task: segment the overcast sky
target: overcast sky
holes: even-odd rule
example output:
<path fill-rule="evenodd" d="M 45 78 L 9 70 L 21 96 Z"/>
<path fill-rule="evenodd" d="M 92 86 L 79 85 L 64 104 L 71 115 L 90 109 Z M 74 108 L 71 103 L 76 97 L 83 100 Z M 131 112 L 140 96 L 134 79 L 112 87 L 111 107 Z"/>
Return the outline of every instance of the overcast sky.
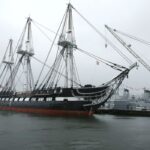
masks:
<path fill-rule="evenodd" d="M 150 41 L 150 16 L 149 18 L 150 10 L 149 8 L 150 4 L 150 0 L 71 0 L 72 5 L 85 17 L 93 24 L 105 35 L 117 44 L 109 33 L 109 32 L 104 29 L 104 24 L 107 24 L 112 27 L 140 38 Z M 14 44 L 16 44 L 24 26 L 27 17 L 30 16 L 36 21 L 42 24 L 55 31 L 56 31 L 63 15 L 65 11 L 68 0 L 0 0 L 0 59 L 2 56 L 6 48 L 9 39 L 12 38 L 14 39 Z M 127 67 L 130 65 L 122 59 L 109 45 L 106 50 L 105 46 L 105 41 L 96 33 L 80 18 L 75 14 L 74 23 L 76 39 L 78 46 L 101 57 L 125 66 Z M 90 83 L 98 85 L 110 79 L 115 76 L 118 72 L 115 73 L 113 70 L 100 64 L 98 67 L 94 61 L 86 63 L 84 59 L 80 56 L 81 60 L 77 59 L 79 65 L 83 65 L 79 71 L 81 75 L 81 80 L 85 79 L 90 81 L 82 81 L 85 83 Z M 134 69 L 130 74 L 128 79 L 124 83 L 125 87 L 129 87 L 133 88 L 133 92 L 138 91 L 142 92 L 143 87 L 150 89 L 150 81 L 149 83 L 150 74 L 147 70 L 140 65 L 138 70 Z M 34 42 L 34 46 L 36 57 L 44 60 L 50 46 L 50 43 L 41 37 L 37 38 L 38 33 L 35 33 L 36 37 Z M 123 38 L 128 42 L 132 44 L 132 48 L 150 65 L 150 47 L 141 44 L 130 39 Z M 122 50 L 134 63 L 137 60 L 129 54 L 126 50 Z M 51 38 L 53 37 L 52 33 L 47 33 Z M 90 65 L 92 68 L 89 72 L 89 67 Z M 88 72 L 85 73 L 86 68 Z M 34 66 L 35 69 L 37 66 Z M 38 43 L 36 46 L 36 42 Z M 33 36 L 34 38 L 34 31 Z"/>

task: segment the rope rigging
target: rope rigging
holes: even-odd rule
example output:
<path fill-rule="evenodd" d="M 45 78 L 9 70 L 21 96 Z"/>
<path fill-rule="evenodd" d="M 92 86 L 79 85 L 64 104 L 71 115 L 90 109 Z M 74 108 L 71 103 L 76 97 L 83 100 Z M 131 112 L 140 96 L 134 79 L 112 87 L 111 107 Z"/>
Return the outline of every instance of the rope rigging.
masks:
<path fill-rule="evenodd" d="M 113 47 L 119 54 L 120 55 L 130 64 L 131 64 L 131 60 L 128 59 L 113 43 L 109 40 L 94 26 L 85 18 L 70 4 L 69 4 L 65 14 L 63 17 L 63 18 L 56 33 L 43 25 L 42 25 L 37 22 L 32 20 L 32 21 L 46 29 L 50 31 L 50 32 L 55 34 L 55 37 L 53 41 L 49 51 L 42 68 L 36 83 L 34 89 L 36 89 L 43 71 L 50 54 L 50 53 L 52 49 L 61 26 L 62 26 L 63 20 L 64 22 L 62 29 L 62 33 L 59 38 L 62 38 L 65 34 L 66 23 L 65 22 L 67 21 L 67 17 L 66 17 L 68 12 L 70 11 L 69 7 L 73 8 L 79 15 L 82 18 L 94 29 L 97 33 Z M 56 73 L 59 72 L 58 69 L 60 67 L 58 67 L 61 61 L 61 55 L 60 58 L 56 64 L 54 62 L 54 64 L 51 70 L 49 70 L 49 71 L 45 77 L 43 81 L 38 88 L 43 87 L 43 88 L 48 87 L 52 87 L 54 82 L 55 76 L 56 78 Z M 76 45 L 75 46 L 74 48 L 83 53 L 105 64 L 114 69 L 120 71 L 124 71 L 122 70 L 127 68 L 115 63 L 113 63 L 109 61 L 103 59 L 85 51 L 79 48 L 78 49 Z M 51 41 L 47 35 L 39 28 L 38 29 Z M 65 74 L 66 81 L 67 83 L 68 78 L 67 76 L 68 72 L 66 69 L 66 76 Z M 58 45 L 61 45 L 62 47 L 62 43 L 59 41 Z M 52 78 L 52 73 L 54 69 L 54 67 L 55 69 L 54 73 Z M 71 71 L 73 75 L 72 69 L 73 70 L 74 69 L 70 68 L 70 73 Z M 61 77 L 57 77 L 57 82 L 60 78 Z M 60 69 L 60 70 L 64 70 L 65 69 L 61 69 L 62 67 L 61 65 Z M 73 25 L 71 24 L 70 24 L 69 28 Z M 73 79 L 70 79 L 70 81 L 73 81 Z M 72 63 L 71 59 L 70 62 L 68 63 Z M 69 23 L 71 22 L 70 20 Z M 55 68 L 56 67 L 57 65 L 57 68 Z M 71 17 L 70 15 L 69 17 Z"/>
<path fill-rule="evenodd" d="M 91 23 L 76 9 L 71 5 L 72 7 L 77 13 L 90 27 L 99 35 L 105 40 L 103 41 L 107 41 L 107 44 L 109 44 L 122 58 L 131 65 L 132 64 L 134 63 L 127 57 L 125 57 L 127 56 L 123 54 L 119 48 L 118 48 L 105 36 Z"/>
<path fill-rule="evenodd" d="M 76 49 L 83 53 L 95 59 L 96 60 L 101 62 L 107 65 L 116 70 L 121 71 L 123 71 L 120 69 L 128 69 L 126 67 L 119 65 L 115 63 L 113 63 L 109 61 L 106 60 L 94 55 L 94 54 L 88 52 L 83 50 L 83 49 L 78 48 Z"/>
<path fill-rule="evenodd" d="M 8 44 L 4 55 L 2 61 L 0 65 L 1 69 L 0 67 L 1 71 L 0 76 L 0 85 L 4 87 L 7 81 L 9 76 L 12 77 L 12 70 L 14 66 L 14 59 L 12 47 L 13 41 L 14 40 L 10 39 Z M 12 79 L 11 77 L 10 83 L 12 83 Z"/>
<path fill-rule="evenodd" d="M 107 40 L 109 39 L 105 36 L 94 26 L 84 17 L 83 17 L 71 4 L 72 8 L 74 8 L 79 15 L 92 27 L 104 40 L 110 44 L 113 48 L 114 49 L 118 52 L 116 53 L 120 53 L 118 54 L 121 55 L 130 65 L 132 63 L 131 60 L 128 59 L 115 45 L 109 40 Z M 51 42 L 52 40 L 45 34 L 47 33 L 45 33 L 37 26 L 35 25 L 37 24 L 44 28 L 45 29 L 46 29 L 52 33 L 56 35 L 56 34 L 56 32 L 45 26 L 41 24 L 34 20 L 32 20 L 32 21 L 37 28 L 47 37 L 47 40 L 48 38 Z M 60 35 L 58 34 L 57 34 L 58 37 Z M 108 60 L 107 62 L 109 62 Z"/>
<path fill-rule="evenodd" d="M 40 61 L 39 59 L 34 56 L 34 52 L 32 40 L 31 25 L 31 21 L 34 22 L 29 16 L 28 18 L 21 36 L 17 45 L 17 54 L 21 54 L 19 56 L 17 55 L 18 60 L 16 63 L 16 65 L 11 72 L 12 74 L 8 80 L 4 89 L 1 91 L 4 96 L 10 93 L 12 96 L 20 101 L 20 96 L 23 102 L 23 97 L 27 98 L 31 102 L 33 97 L 37 101 L 47 101 L 46 98 L 58 101 L 63 98 L 67 103 L 69 97 L 76 98 L 76 100 L 87 101 L 88 103 L 82 104 L 82 107 L 86 107 L 95 108 L 100 106 L 101 104 L 106 102 L 118 88 L 122 82 L 128 74 L 131 69 L 135 67 L 135 64 L 134 64 L 128 68 L 106 60 L 86 51 L 83 50 L 77 47 L 75 37 L 73 24 L 72 13 L 72 6 L 69 2 L 66 11 L 56 32 L 53 40 L 50 39 L 45 32 L 35 25 L 40 31 L 47 39 L 52 42 L 49 50 L 44 62 Z M 110 81 L 105 83 L 100 86 L 94 86 L 90 84 L 83 86 L 79 83 L 80 81 L 77 68 L 75 61 L 74 54 L 75 49 L 76 50 L 93 58 L 99 62 L 101 62 L 112 68 L 122 72 Z M 16 93 L 14 89 L 16 85 L 12 85 L 11 81 L 15 81 L 19 69 L 22 64 L 23 68 L 23 73 L 26 75 L 25 79 L 26 81 L 24 85 L 26 89 L 20 94 Z M 31 57 L 42 64 L 42 68 L 38 76 L 35 85 L 31 67 Z M 77 12 L 95 31 L 115 49 L 129 63 L 132 63 L 126 56 L 122 54 L 118 48 L 114 45 L 96 28 L 78 12 Z M 58 36 L 58 47 L 55 59 L 52 66 L 47 65 L 47 62 L 51 53 L 53 47 Z M 62 77 L 64 77 L 64 86 L 59 86 L 61 82 Z M 45 75 L 43 75 L 46 67 L 50 68 Z M 52 104 L 55 108 L 55 103 L 52 102 Z M 60 29 L 62 31 L 60 35 L 59 33 Z M 45 76 L 41 80 L 41 76 Z M 18 82 L 22 75 L 21 73 Z M 26 41 L 23 39 L 27 37 Z"/>
<path fill-rule="evenodd" d="M 44 25 L 32 19 L 32 21 L 33 23 L 38 25 L 42 27 L 47 30 L 56 35 L 56 32 L 52 30 Z"/>
<path fill-rule="evenodd" d="M 72 83 L 72 87 L 74 82 L 77 85 L 81 86 L 82 85 L 75 81 L 74 80 L 80 81 L 79 80 L 78 72 L 76 75 L 77 69 L 73 56 L 73 52 L 72 53 L 69 59 L 66 57 L 70 56 L 67 54 L 72 52 L 69 49 L 71 46 L 72 50 L 75 49 L 93 58 L 98 61 L 99 61 L 116 70 L 121 71 L 122 71 L 127 68 L 112 62 L 106 60 L 94 55 L 94 54 L 85 51 L 77 47 L 75 43 L 75 39 L 73 34 L 70 34 L 70 31 L 73 32 L 72 19 L 72 12 L 70 8 L 70 7 L 74 9 L 79 15 L 80 16 L 105 40 L 124 58 L 128 63 L 132 62 L 114 45 L 94 26 L 85 18 L 70 4 L 69 4 L 67 9 L 63 17 L 56 33 L 53 31 L 35 21 L 30 18 L 27 18 L 34 23 L 34 24 L 47 39 L 52 42 L 52 43 L 49 50 L 44 62 L 42 62 L 43 65 L 36 82 L 33 90 L 37 88 L 46 88 L 54 86 L 54 82 L 56 79 L 56 85 L 60 79 L 60 75 L 66 78 L 66 83 L 69 79 Z M 43 82 L 39 84 L 40 79 L 42 75 L 44 69 L 46 65 L 48 59 L 53 47 L 55 44 L 56 39 L 59 34 L 59 39 L 58 43 L 59 47 L 61 46 L 66 49 L 67 49 L 65 54 L 63 50 L 61 50 L 60 54 L 56 54 L 57 58 L 52 67 L 49 67 L 50 69 L 43 80 Z M 25 37 L 25 35 L 26 29 L 28 25 L 28 21 L 27 21 L 18 43 L 21 45 L 17 44 L 16 50 L 20 50 L 22 55 L 22 51 L 25 51 L 21 49 L 23 41 Z M 27 79 L 30 84 L 29 86 L 31 90 L 31 84 L 33 84 L 33 80 L 32 71 L 30 64 L 30 60 L 29 59 L 27 65 L 28 71 L 32 74 L 29 74 L 28 79 Z M 59 66 L 61 61 L 62 61 L 62 58 L 67 60 L 64 61 L 68 61 L 68 63 L 73 65 L 68 66 L 68 70 L 66 70 L 66 75 L 63 74 L 64 67 L 63 66 Z M 37 24 L 50 31 L 50 32 L 55 34 L 53 41 L 49 38 L 45 32 L 39 28 L 36 24 Z M 19 58 L 19 62 L 17 63 L 15 68 L 12 73 L 14 79 L 17 73 L 22 60 L 23 55 Z M 59 33 L 60 29 L 62 26 L 62 33 L 60 36 Z M 64 35 L 66 39 L 63 41 L 61 41 Z M 66 32 L 66 26 L 68 26 L 68 31 Z M 70 38 L 70 42 L 68 39 L 66 38 Z M 68 77 L 69 71 L 71 75 L 69 75 Z M 34 55 L 32 57 L 35 59 Z M 67 21 L 67 17 L 69 18 Z M 65 35 L 67 33 L 69 35 Z M 57 73 L 59 74 L 57 77 Z M 7 84 L 9 85 L 8 81 Z M 55 71 L 54 72 L 54 73 L 51 72 Z M 10 80 L 11 79 L 7 80 L 10 81 Z M 65 44 L 67 45 L 62 45 Z"/>
<path fill-rule="evenodd" d="M 5 88 L 3 89 L 4 91 L 13 90 L 14 88 L 15 78 L 16 80 L 17 74 L 21 63 L 23 66 L 26 83 L 26 91 L 32 90 L 34 83 L 34 81 L 31 66 L 30 59 L 34 54 L 33 44 L 32 37 L 31 23 L 32 19 L 29 17 L 28 17 L 20 37 L 18 41 L 17 45 L 14 51 L 14 53 L 12 53 L 12 58 L 17 52 L 17 56 L 16 59 L 15 64 L 12 70 L 11 69 L 11 74 L 9 76 L 8 80 L 6 81 Z M 26 42 L 25 40 L 26 37 Z"/>
<path fill-rule="evenodd" d="M 115 29 L 113 29 L 113 31 L 118 33 L 122 35 L 132 39 L 139 42 L 144 44 L 150 46 L 150 42 L 140 38 L 134 36 L 123 32 Z"/>
<path fill-rule="evenodd" d="M 122 38 L 117 35 L 115 31 L 114 33 L 114 30 L 108 26 L 106 24 L 105 26 L 112 35 L 127 49 L 125 50 L 129 50 L 127 51 L 132 54 L 149 72 L 150 70 L 150 65 L 145 62 L 145 60 L 143 60 L 136 52 L 135 54 L 135 50 L 134 52 L 130 45 L 127 45 L 126 42 L 124 42 Z"/>
<path fill-rule="evenodd" d="M 35 21 L 32 21 L 34 25 L 46 38 L 51 42 L 53 42 L 53 40 L 49 38 L 49 37 L 40 27 L 39 29 L 39 25 L 38 27 L 34 22 Z"/>
<path fill-rule="evenodd" d="M 46 64 L 44 65 L 51 70 L 52 69 L 60 75 L 65 78 L 66 78 L 66 76 L 60 72 L 59 72 L 56 70 L 55 69 L 52 65 L 52 67 Z M 33 55 L 33 59 L 34 59 L 38 62 L 42 64 L 44 64 L 44 62 L 43 62 L 34 56 Z M 83 86 L 81 84 L 74 81 L 73 82 L 81 87 Z M 72 79 L 67 79 L 70 80 Z M 42 83 L 44 82 L 43 80 Z M 40 86 L 39 85 L 39 87 L 40 87 Z"/>
<path fill-rule="evenodd" d="M 56 39 L 61 26 L 63 22 L 64 16 L 65 18 L 66 13 L 65 13 L 62 19 L 57 31 L 55 35 L 54 40 L 53 40 L 50 48 L 48 52 L 47 56 L 45 60 L 42 68 L 39 75 L 36 83 L 34 88 L 35 90 L 37 86 L 41 77 L 43 71 L 45 66 L 50 54 Z"/>
<path fill-rule="evenodd" d="M 33 24 L 37 27 L 40 31 L 48 40 L 52 42 L 52 44 L 49 51 L 42 68 L 39 75 L 36 83 L 34 88 L 36 88 L 36 87 L 38 84 L 45 66 L 50 54 L 53 47 L 54 44 L 55 46 L 55 41 L 57 36 L 59 35 L 58 33 L 60 29 L 61 23 L 62 25 L 63 20 L 66 15 L 66 12 L 63 18 L 57 31 L 58 32 L 55 32 L 47 27 L 43 25 L 32 19 Z M 131 64 L 131 62 L 117 47 L 102 34 L 98 29 L 94 26 L 85 18 L 71 5 L 70 6 L 87 22 L 97 33 L 113 47 L 113 49 L 115 49 L 119 55 L 121 55 L 127 62 Z M 111 62 L 103 59 L 87 52 L 82 50 L 78 48 L 76 49 L 83 53 L 107 65 L 116 70 L 121 71 L 123 70 L 121 69 L 126 69 L 126 68 L 122 66 Z M 52 41 L 42 29 L 37 26 L 38 25 L 49 31 L 54 34 L 55 34 L 55 37 L 53 41 Z M 65 24 L 64 25 L 65 27 Z M 56 74 L 56 71 L 55 72 Z"/>

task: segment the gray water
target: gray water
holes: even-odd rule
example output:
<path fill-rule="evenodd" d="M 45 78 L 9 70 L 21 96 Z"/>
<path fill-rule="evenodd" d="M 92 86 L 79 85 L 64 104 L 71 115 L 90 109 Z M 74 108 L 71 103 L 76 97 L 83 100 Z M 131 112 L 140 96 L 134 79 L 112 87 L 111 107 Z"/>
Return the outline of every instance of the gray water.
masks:
<path fill-rule="evenodd" d="M 13 113 L 0 111 L 0 150 L 62 150 L 150 150 L 150 118 L 146 117 L 123 117 L 107 115 L 96 115 L 91 118 L 76 118 L 54 117 L 47 117 L 32 115 L 17 113 Z"/>

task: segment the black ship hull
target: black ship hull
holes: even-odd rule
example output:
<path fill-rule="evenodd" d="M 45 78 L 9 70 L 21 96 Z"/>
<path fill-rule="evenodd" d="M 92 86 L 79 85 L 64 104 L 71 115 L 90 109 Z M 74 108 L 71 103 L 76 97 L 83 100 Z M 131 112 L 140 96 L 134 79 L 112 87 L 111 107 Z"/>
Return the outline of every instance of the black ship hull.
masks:
<path fill-rule="evenodd" d="M 0 95 L 0 110 L 7 110 L 19 112 L 25 112 L 42 114 L 47 115 L 52 115 L 79 116 L 90 116 L 94 113 L 94 109 L 91 107 L 85 105 L 91 105 L 93 100 L 97 99 L 105 95 L 106 93 L 107 86 L 104 86 L 100 87 L 86 87 L 73 89 L 71 88 L 58 88 L 46 90 L 42 90 L 38 91 L 36 90 L 32 92 L 28 93 L 21 93 L 5 92 L 1 92 Z"/>
<path fill-rule="evenodd" d="M 8 101 L 4 100 L 6 101 L 0 101 L 0 110 L 13 111 L 18 112 L 31 113 L 44 115 L 57 116 L 92 116 L 94 112 L 91 109 L 87 108 L 84 107 L 85 104 L 90 104 L 90 102 L 86 101 L 48 101 L 50 102 L 42 101 Z"/>

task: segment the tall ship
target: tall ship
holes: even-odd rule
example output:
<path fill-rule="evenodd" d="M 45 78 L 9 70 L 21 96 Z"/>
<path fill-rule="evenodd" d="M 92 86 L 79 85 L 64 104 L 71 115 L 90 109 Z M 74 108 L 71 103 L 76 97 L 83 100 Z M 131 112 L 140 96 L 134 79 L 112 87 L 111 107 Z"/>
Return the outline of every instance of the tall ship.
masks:
<path fill-rule="evenodd" d="M 132 65 L 128 68 L 106 60 L 85 51 L 79 48 L 76 43 L 74 31 L 72 12 L 75 11 L 80 15 L 80 13 L 69 3 L 66 10 L 58 29 L 53 40 L 46 58 L 43 62 L 39 60 L 43 64 L 36 81 L 34 81 L 34 77 L 32 71 L 31 62 L 31 58 L 34 58 L 34 53 L 31 27 L 33 20 L 29 17 L 28 17 L 23 31 L 17 45 L 15 52 L 12 51 L 12 40 L 10 40 L 1 64 L 0 67 L 0 110 L 10 111 L 31 113 L 47 115 L 54 115 L 77 116 L 90 116 L 113 95 L 119 87 L 123 81 L 128 75 L 131 69 L 133 69 L 136 65 L 136 63 Z M 99 86 L 94 86 L 90 84 L 82 85 L 80 82 L 75 61 L 74 54 L 75 50 L 81 52 L 95 59 L 96 61 L 101 62 L 118 71 L 120 71 L 118 75 L 105 83 Z M 17 83 L 19 80 L 19 76 L 18 78 L 19 70 L 23 66 L 24 79 L 23 82 L 25 82 L 24 87 L 22 91 L 17 90 Z M 52 49 L 57 44 L 57 51 L 55 59 L 52 65 L 48 65 L 47 62 Z M 91 27 L 95 27 L 91 24 L 81 15 L 81 16 Z M 48 70 L 45 74 L 44 68 L 48 66 Z M 14 62 L 14 55 L 18 55 L 17 56 Z"/>

